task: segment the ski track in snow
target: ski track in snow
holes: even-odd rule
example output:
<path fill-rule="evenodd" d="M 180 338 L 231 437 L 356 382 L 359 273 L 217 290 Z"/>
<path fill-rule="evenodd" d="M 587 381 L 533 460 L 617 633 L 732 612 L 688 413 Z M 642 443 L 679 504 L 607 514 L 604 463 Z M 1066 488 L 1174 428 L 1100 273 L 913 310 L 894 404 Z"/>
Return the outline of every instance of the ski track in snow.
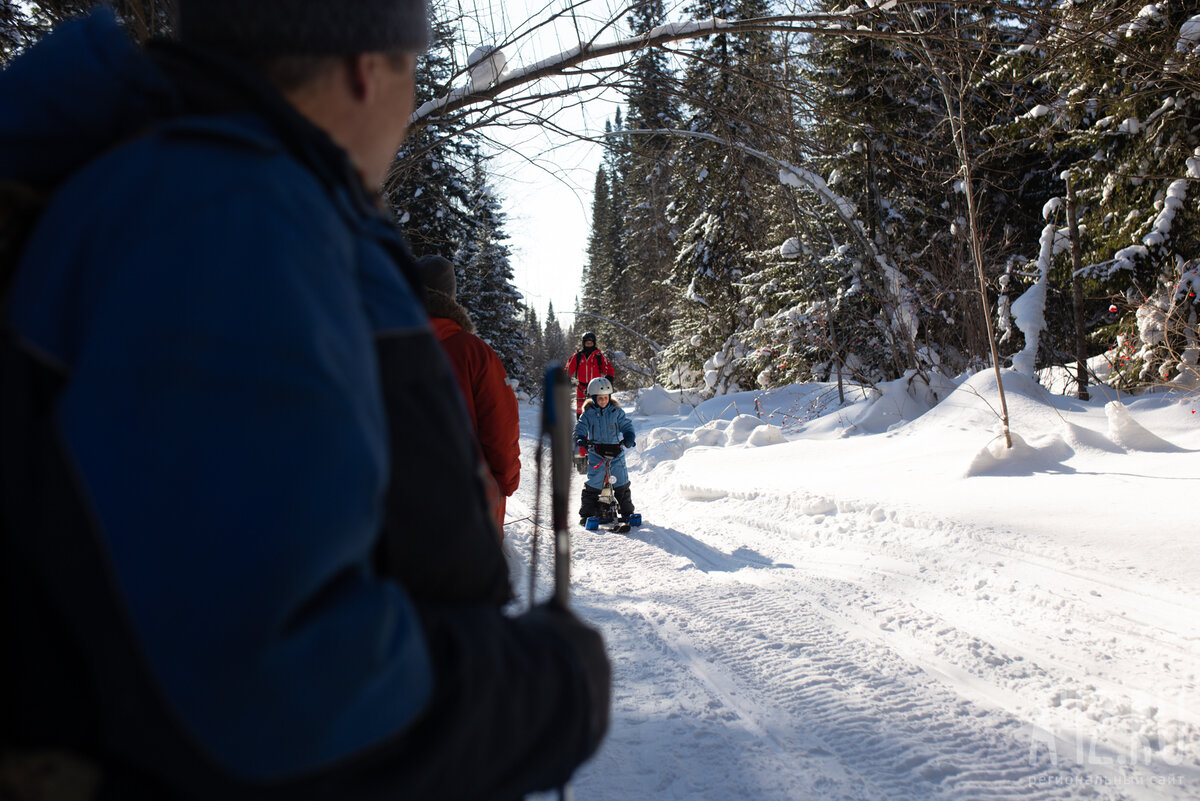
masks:
<path fill-rule="evenodd" d="M 719 487 L 678 485 L 668 463 L 645 476 L 632 463 L 633 496 L 648 525 L 627 535 L 573 529 L 573 605 L 603 631 L 614 663 L 613 720 L 606 744 L 577 775 L 573 790 L 578 801 L 626 801 L 630 799 L 907 799 L 1200 798 L 1200 712 L 1181 701 L 1175 709 L 1160 709 L 1165 685 L 1194 700 L 1200 645 L 1177 621 L 1197 615 L 1189 599 L 1146 590 L 1137 577 L 1096 572 L 1069 554 L 1039 552 L 1006 532 L 979 530 L 861 503 L 799 494 L 725 493 Z M 518 558 L 513 583 L 521 595 L 527 590 L 533 492 L 535 408 L 523 407 L 523 484 L 509 504 L 507 536 Z M 549 515 L 543 509 L 538 597 L 551 592 Z M 573 519 L 580 483 L 575 477 L 570 501 Z"/>

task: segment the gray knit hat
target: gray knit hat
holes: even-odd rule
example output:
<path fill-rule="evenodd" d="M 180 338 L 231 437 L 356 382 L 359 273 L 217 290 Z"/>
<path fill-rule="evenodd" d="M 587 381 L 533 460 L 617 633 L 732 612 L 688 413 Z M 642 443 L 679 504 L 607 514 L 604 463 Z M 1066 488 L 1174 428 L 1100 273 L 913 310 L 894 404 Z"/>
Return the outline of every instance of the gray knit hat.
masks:
<path fill-rule="evenodd" d="M 423 285 L 426 289 L 440 292 L 445 294 L 453 300 L 456 296 L 456 280 L 454 266 L 448 259 L 438 255 L 426 255 L 416 261 L 417 272 Z"/>
<path fill-rule="evenodd" d="M 371 52 L 424 51 L 430 40 L 429 12 L 425 0 L 179 0 L 179 30 L 181 40 L 239 54 L 258 55 L 320 55 L 332 56 Z"/>

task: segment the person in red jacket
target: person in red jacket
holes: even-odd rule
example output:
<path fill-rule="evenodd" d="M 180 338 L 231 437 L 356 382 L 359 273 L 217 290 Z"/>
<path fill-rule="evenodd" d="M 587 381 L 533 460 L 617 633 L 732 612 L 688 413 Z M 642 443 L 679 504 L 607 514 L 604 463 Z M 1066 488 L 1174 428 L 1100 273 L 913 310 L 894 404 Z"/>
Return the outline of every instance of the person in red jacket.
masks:
<path fill-rule="evenodd" d="M 587 399 L 587 387 L 592 378 L 605 377 L 612 381 L 614 376 L 613 366 L 606 356 L 598 349 L 594 332 L 589 331 L 584 333 L 581 339 L 581 349 L 570 357 L 565 368 L 576 386 L 577 399 L 576 408 L 577 418 L 582 412 L 582 408 Z"/>
<path fill-rule="evenodd" d="M 564 366 L 576 387 L 576 411 L 577 419 L 582 413 L 584 404 L 588 399 L 587 388 L 591 380 L 600 377 L 608 378 L 612 382 L 614 375 L 613 365 L 598 347 L 595 333 L 587 330 L 581 338 L 581 350 L 572 355 Z M 582 474 L 586 473 L 587 461 L 587 449 L 581 447 L 575 455 L 574 460 L 576 471 Z"/>
<path fill-rule="evenodd" d="M 456 299 L 456 282 L 453 264 L 442 256 L 430 255 L 417 260 L 417 268 L 426 292 L 425 305 L 435 332 L 452 365 L 484 459 L 498 491 L 493 502 L 493 513 L 502 538 L 507 497 L 517 490 L 520 478 L 519 421 L 518 403 L 500 359 L 493 349 L 474 333 L 474 326 L 467 311 Z"/>

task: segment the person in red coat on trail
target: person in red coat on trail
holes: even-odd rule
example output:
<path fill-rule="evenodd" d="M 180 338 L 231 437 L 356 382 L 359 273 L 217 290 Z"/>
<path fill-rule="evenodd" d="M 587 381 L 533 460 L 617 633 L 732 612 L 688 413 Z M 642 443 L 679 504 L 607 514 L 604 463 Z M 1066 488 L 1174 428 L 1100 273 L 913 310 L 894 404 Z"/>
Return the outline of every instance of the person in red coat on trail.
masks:
<path fill-rule="evenodd" d="M 589 331 L 584 333 L 581 339 L 581 350 L 572 355 L 565 366 L 566 372 L 571 376 L 577 390 L 576 411 L 577 419 L 582 413 L 584 404 L 588 399 L 587 388 L 591 380 L 601 377 L 608 378 L 611 383 L 615 374 L 612 364 L 598 347 L 595 332 Z M 574 457 L 576 471 L 585 475 L 587 462 L 587 448 L 579 448 Z"/>
<path fill-rule="evenodd" d="M 577 418 L 582 412 L 582 407 L 587 398 L 587 386 L 593 378 L 605 377 L 612 381 L 614 376 L 613 366 L 606 356 L 598 349 L 594 332 L 588 331 L 583 334 L 581 341 L 581 349 L 570 357 L 565 367 L 566 371 L 575 381 L 577 397 L 576 410 Z"/>
<path fill-rule="evenodd" d="M 435 333 L 452 365 L 484 459 L 498 491 L 493 504 L 494 516 L 502 538 L 507 496 L 511 496 L 518 488 L 520 477 L 519 420 L 518 403 L 500 359 L 493 349 L 474 333 L 474 327 L 466 309 L 456 301 L 456 282 L 453 264 L 442 256 L 424 256 L 416 262 L 426 293 L 425 304 Z"/>

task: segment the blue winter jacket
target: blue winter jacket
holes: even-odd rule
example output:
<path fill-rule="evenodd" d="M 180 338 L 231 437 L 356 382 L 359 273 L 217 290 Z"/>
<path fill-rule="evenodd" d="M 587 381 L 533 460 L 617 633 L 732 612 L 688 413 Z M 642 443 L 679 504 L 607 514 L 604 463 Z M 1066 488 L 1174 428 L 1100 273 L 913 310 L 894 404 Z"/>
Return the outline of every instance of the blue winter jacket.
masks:
<path fill-rule="evenodd" d="M 624 411 L 612 400 L 603 408 L 590 399 L 585 405 L 575 427 L 575 440 L 604 444 L 624 444 L 628 447 L 634 447 L 635 433 L 632 423 Z M 601 489 L 604 478 L 604 460 L 594 449 L 589 451 L 589 462 L 586 483 L 594 489 Z M 623 450 L 609 464 L 610 474 L 616 478 L 616 485 L 621 486 L 630 483 Z"/>
<path fill-rule="evenodd" d="M 18 665 L 26 698 L 16 698 L 18 731 L 36 747 L 68 747 L 133 769 L 118 774 L 116 796 L 235 798 L 244 788 L 288 781 L 286 797 L 417 797 L 441 781 L 448 797 L 471 796 L 471 777 L 425 776 L 421 762 L 471 758 L 468 735 L 440 739 L 440 729 L 501 712 L 458 708 L 510 680 L 514 664 L 551 679 L 547 711 L 530 710 L 566 745 L 550 782 L 564 779 L 565 750 L 583 751 L 577 676 L 562 668 L 564 656 L 498 614 L 509 589 L 474 450 L 451 371 L 403 274 L 412 265 L 407 247 L 355 177 L 345 154 L 259 79 L 220 57 L 170 45 L 151 55 L 131 44 L 108 14 L 98 14 L 63 28 L 0 73 L 0 175 L 53 193 L 21 261 L 7 314 L 20 345 L 5 355 L 5 448 L 26 462 L 3 467 L 6 548 L 29 567 L 5 591 L 43 599 Z M 511 774 L 533 745 L 530 735 L 496 756 Z M 17 384 L 51 412 L 9 408 Z M 546 692 L 546 684 L 514 691 L 513 701 Z M 479 604 L 478 611 L 445 613 L 444 604 Z"/>

